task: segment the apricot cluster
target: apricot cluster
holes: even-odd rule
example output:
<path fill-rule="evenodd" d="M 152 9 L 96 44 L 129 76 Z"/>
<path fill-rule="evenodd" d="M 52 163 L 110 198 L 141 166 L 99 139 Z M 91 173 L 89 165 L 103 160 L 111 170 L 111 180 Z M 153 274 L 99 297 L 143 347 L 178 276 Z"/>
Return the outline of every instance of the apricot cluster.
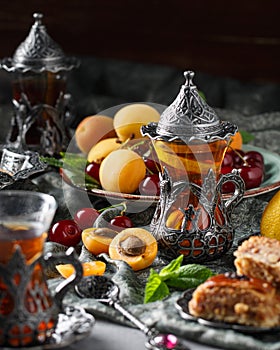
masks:
<path fill-rule="evenodd" d="M 116 112 L 113 118 L 109 117 L 96 115 L 85 118 L 78 126 L 75 133 L 75 137 L 78 148 L 87 156 L 88 165 L 86 168 L 86 173 L 96 179 L 104 190 L 108 191 L 126 193 L 134 193 L 139 189 L 139 185 L 146 179 L 145 183 L 141 187 L 145 193 L 147 187 L 151 186 L 151 179 L 146 180 L 147 170 L 145 161 L 141 155 L 135 149 L 135 141 L 144 139 L 140 132 L 141 126 L 151 122 L 155 122 L 159 121 L 160 115 L 158 111 L 150 105 L 137 103 L 124 106 Z M 157 185 L 154 190 L 158 192 Z"/>

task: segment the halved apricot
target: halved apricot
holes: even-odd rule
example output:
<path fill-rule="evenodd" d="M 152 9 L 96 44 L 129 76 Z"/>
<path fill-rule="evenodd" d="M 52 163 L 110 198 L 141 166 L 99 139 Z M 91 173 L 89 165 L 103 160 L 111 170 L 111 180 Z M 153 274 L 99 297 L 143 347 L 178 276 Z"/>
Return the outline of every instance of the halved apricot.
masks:
<path fill-rule="evenodd" d="M 178 230 L 181 228 L 184 217 L 184 213 L 180 210 L 179 209 L 175 209 L 169 214 L 167 219 L 166 222 L 166 227 L 169 228 Z"/>
<path fill-rule="evenodd" d="M 97 255 L 103 253 L 107 253 L 108 255 L 109 250 L 109 246 L 114 237 L 119 233 L 109 228 L 95 228 L 91 227 L 93 228 L 88 228 L 82 231 L 82 241 L 85 246 L 92 254 Z"/>
<path fill-rule="evenodd" d="M 120 232 L 112 241 L 109 247 L 109 255 L 111 259 L 122 260 L 129 264 L 134 271 L 137 271 L 145 268 L 151 265 L 155 259 L 157 254 L 158 249 L 158 245 L 156 240 L 150 232 L 144 229 L 140 228 L 127 228 Z"/>
<path fill-rule="evenodd" d="M 91 262 L 86 262 L 82 263 L 83 271 L 83 276 L 98 275 L 103 275 L 105 271 L 106 267 L 105 263 L 101 261 L 89 261 Z M 58 271 L 62 276 L 62 277 L 67 278 L 71 276 L 74 272 L 75 271 L 74 267 L 70 264 L 59 264 L 61 265 L 56 265 L 56 268 Z"/>

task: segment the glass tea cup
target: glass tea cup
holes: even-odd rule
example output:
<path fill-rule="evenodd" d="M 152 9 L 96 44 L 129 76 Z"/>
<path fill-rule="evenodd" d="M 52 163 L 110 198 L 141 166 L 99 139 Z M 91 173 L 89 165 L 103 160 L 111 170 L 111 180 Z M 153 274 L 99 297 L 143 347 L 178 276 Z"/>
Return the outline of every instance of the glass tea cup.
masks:
<path fill-rule="evenodd" d="M 55 199 L 47 194 L 29 191 L 5 191 L 0 191 L 0 346 L 17 347 L 31 346 L 44 343 L 50 338 L 54 331 L 58 320 L 58 316 L 62 309 L 62 299 L 69 287 L 77 283 L 82 277 L 82 267 L 78 259 L 74 256 L 74 252 L 54 255 L 50 254 L 44 255 L 44 243 L 50 226 L 57 208 Z M 75 269 L 75 274 L 58 286 L 55 295 L 52 295 L 48 288 L 44 268 L 49 262 L 56 263 L 71 263 Z"/>

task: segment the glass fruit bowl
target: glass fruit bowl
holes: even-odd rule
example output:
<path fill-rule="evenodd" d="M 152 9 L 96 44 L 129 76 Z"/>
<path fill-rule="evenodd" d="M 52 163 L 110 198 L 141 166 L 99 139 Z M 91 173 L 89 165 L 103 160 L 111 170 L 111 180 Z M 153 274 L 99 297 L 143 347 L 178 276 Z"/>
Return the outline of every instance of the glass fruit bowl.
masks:
<path fill-rule="evenodd" d="M 263 155 L 265 164 L 265 177 L 263 183 L 259 187 L 248 190 L 245 190 L 244 198 L 257 196 L 274 190 L 280 187 L 280 155 L 269 151 L 259 147 L 248 145 L 243 146 L 244 151 L 254 150 L 257 151 Z M 150 204 L 157 203 L 160 197 L 156 195 L 148 195 L 132 194 L 106 191 L 102 189 L 98 188 L 94 188 L 88 189 L 83 185 L 74 184 L 65 177 L 63 177 L 64 181 L 69 185 L 81 191 L 86 191 L 89 196 L 93 196 L 110 201 L 119 202 L 128 201 L 132 203 L 145 205 Z M 228 194 L 224 194 L 225 200 L 228 196 Z"/>

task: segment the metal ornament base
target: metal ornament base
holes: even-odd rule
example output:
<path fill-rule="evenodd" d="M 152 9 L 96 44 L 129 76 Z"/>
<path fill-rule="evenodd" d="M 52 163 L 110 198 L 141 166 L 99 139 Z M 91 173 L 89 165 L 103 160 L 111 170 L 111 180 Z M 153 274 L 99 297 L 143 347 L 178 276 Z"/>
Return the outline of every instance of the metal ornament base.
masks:
<path fill-rule="evenodd" d="M 49 339 L 44 343 L 39 345 L 33 346 L 21 347 L 20 350 L 34 350 L 57 349 L 62 348 L 68 346 L 73 343 L 83 339 L 91 333 L 92 329 L 95 324 L 95 319 L 92 314 L 86 313 L 84 309 L 80 307 L 66 306 L 63 313 L 60 313 L 56 327 L 53 333 Z M 10 347 L 1 347 L 2 350 L 13 350 L 16 348 Z"/>
<path fill-rule="evenodd" d="M 29 150 L 39 152 L 40 154 L 53 156 L 66 149 L 70 140 L 70 133 L 65 122 L 67 118 L 69 119 L 71 115 L 70 106 L 71 94 L 64 94 L 62 90 L 56 102 L 55 106 L 41 103 L 41 104 L 32 105 L 25 94 L 23 92 L 19 101 L 13 99 L 14 113 L 11 123 L 11 127 L 6 140 L 7 146 L 22 150 Z M 37 142 L 29 141 L 30 133 L 36 136 Z"/>
<path fill-rule="evenodd" d="M 245 191 L 245 185 L 243 180 L 238 172 L 222 175 L 217 183 L 213 170 L 210 169 L 201 187 L 196 184 L 185 181 L 178 181 L 173 183 L 166 168 L 161 175 L 160 188 L 161 186 L 160 199 L 150 226 L 152 233 L 158 242 L 160 255 L 166 259 L 171 260 L 183 254 L 185 263 L 194 262 L 199 263 L 216 259 L 225 254 L 231 248 L 234 238 L 234 230 L 230 221 L 233 209 L 242 198 Z M 193 204 L 189 203 L 187 208 L 178 208 L 183 214 L 183 218 L 180 229 L 169 228 L 165 225 L 171 208 L 176 200 L 183 192 L 187 188 L 197 197 L 199 204 L 199 208 L 195 208 Z M 232 182 L 235 186 L 235 191 L 230 199 L 225 202 L 222 198 L 222 187 L 225 182 Z M 202 209 L 207 216 L 210 223 L 205 227 L 201 228 L 199 224 L 199 217 Z"/>
<path fill-rule="evenodd" d="M 0 144 L 0 152 L 1 156 L 0 165 L 0 190 L 8 186 L 15 184 L 17 181 L 21 181 L 44 171 L 47 169 L 47 164 L 41 161 L 38 153 L 30 151 L 20 151 L 16 149 L 4 146 L 2 150 Z"/>

